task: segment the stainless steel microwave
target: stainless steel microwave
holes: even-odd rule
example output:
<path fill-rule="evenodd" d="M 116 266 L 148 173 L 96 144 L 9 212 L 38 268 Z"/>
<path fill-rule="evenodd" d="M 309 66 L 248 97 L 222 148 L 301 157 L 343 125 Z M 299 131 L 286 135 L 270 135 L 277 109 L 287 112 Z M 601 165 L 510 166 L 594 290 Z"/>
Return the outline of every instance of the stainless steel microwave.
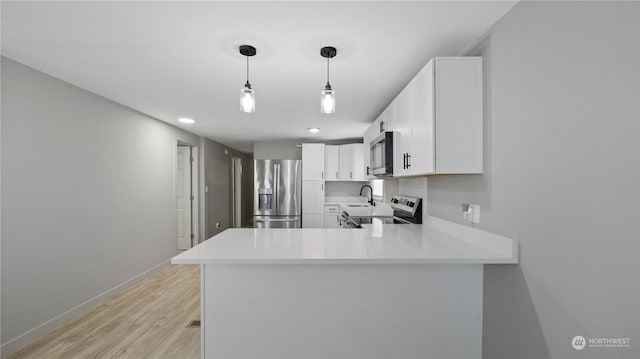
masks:
<path fill-rule="evenodd" d="M 380 133 L 380 135 L 370 143 L 370 165 L 369 172 L 375 176 L 382 177 L 389 177 L 393 176 L 393 158 L 394 156 L 393 151 L 395 134 L 391 131 L 385 131 Z"/>

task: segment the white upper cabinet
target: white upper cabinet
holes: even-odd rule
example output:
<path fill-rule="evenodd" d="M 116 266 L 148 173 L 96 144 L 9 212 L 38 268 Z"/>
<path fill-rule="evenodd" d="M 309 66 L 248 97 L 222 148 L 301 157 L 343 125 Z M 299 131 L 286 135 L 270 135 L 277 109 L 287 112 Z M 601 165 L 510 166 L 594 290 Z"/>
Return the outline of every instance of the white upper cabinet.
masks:
<path fill-rule="evenodd" d="M 379 132 L 388 131 L 394 131 L 395 124 L 396 118 L 396 104 L 392 102 L 387 107 L 383 112 L 381 116 L 381 125 L 379 125 Z"/>
<path fill-rule="evenodd" d="M 380 124 L 383 119 L 381 114 L 376 120 L 366 131 L 363 137 L 363 151 L 364 173 L 365 179 L 375 179 L 376 177 L 371 173 L 370 166 L 370 145 L 373 140 L 377 138 L 380 134 Z"/>
<path fill-rule="evenodd" d="M 435 172 L 435 162 L 433 122 L 433 62 L 430 61 L 420 73 L 414 78 L 409 87 L 409 92 L 411 95 L 410 105 L 411 139 L 411 148 L 407 149 L 407 175 L 430 174 Z"/>
<path fill-rule="evenodd" d="M 381 126 L 377 122 L 382 118 L 385 122 L 385 129 L 395 131 L 394 152 L 394 177 L 415 176 L 435 174 L 460 174 L 483 173 L 483 158 L 482 57 L 444 57 L 430 60 L 424 67 L 401 92 L 367 131 L 365 137 Z"/>
<path fill-rule="evenodd" d="M 413 151 L 411 150 L 412 140 L 412 117 L 411 110 L 412 108 L 410 88 L 408 85 L 394 100 L 396 112 L 395 110 L 396 117 L 394 127 L 396 134 L 394 140 L 394 177 L 405 176 L 409 175 L 409 166 L 408 168 L 409 154 Z"/>
<path fill-rule="evenodd" d="M 435 137 L 436 173 L 446 174 L 465 173 L 482 173 L 483 169 L 483 102 L 482 57 L 456 57 L 454 58 L 436 58 L 434 66 L 435 84 L 433 88 L 434 96 Z"/>
<path fill-rule="evenodd" d="M 351 144 L 339 146 L 339 159 L 340 157 L 339 166 L 339 179 L 342 181 L 352 181 L 354 168 L 353 167 L 353 147 Z"/>
<path fill-rule="evenodd" d="M 339 177 L 340 164 L 339 159 L 339 150 L 340 146 L 336 145 L 325 145 L 325 176 L 326 181 L 336 181 L 340 180 Z"/>
<path fill-rule="evenodd" d="M 347 144 L 343 145 L 325 145 L 325 179 L 328 181 L 364 181 L 366 169 L 364 161 L 364 144 Z"/>
<path fill-rule="evenodd" d="M 348 145 L 352 147 L 352 158 L 351 156 L 352 167 L 350 176 L 351 180 L 356 181 L 364 181 L 366 178 L 366 168 L 364 165 L 364 151 L 365 147 L 364 144 L 356 143 L 354 144 Z"/>
<path fill-rule="evenodd" d="M 324 161 L 325 151 L 325 144 L 309 143 L 302 143 L 302 181 L 324 181 L 324 175 L 325 165 Z"/>

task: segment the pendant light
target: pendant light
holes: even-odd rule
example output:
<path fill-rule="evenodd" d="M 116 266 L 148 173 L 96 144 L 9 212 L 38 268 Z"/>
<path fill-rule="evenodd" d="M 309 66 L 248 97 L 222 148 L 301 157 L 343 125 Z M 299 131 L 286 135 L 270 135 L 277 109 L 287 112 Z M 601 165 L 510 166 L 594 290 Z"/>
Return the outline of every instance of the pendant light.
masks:
<path fill-rule="evenodd" d="M 329 81 L 329 60 L 337 55 L 337 51 L 335 47 L 323 47 L 320 51 L 321 56 L 327 58 L 327 82 L 323 91 L 321 91 L 321 113 L 330 114 L 335 112 L 335 91 L 333 91 Z"/>
<path fill-rule="evenodd" d="M 249 57 L 256 55 L 256 51 L 255 47 L 248 45 L 241 45 L 239 48 L 239 53 L 246 57 L 247 61 L 247 79 L 246 83 L 240 92 L 240 109 L 242 112 L 251 113 L 255 112 L 255 91 L 253 90 L 249 81 Z"/>

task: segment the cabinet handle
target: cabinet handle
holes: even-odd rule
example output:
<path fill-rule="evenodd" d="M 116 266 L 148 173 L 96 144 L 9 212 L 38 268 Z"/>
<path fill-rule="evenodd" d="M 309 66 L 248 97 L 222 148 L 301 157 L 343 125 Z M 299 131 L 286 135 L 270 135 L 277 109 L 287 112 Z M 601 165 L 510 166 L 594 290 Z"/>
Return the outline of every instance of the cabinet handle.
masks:
<path fill-rule="evenodd" d="M 339 174 L 337 171 L 336 174 L 335 178 L 338 179 L 339 178 Z"/>
<path fill-rule="evenodd" d="M 384 132 L 385 128 L 385 121 L 381 121 L 380 124 L 380 131 L 379 131 L 380 133 Z"/>
<path fill-rule="evenodd" d="M 366 173 L 368 177 L 370 174 L 370 168 L 368 165 L 366 168 Z"/>
<path fill-rule="evenodd" d="M 353 178 L 353 175 L 351 171 L 350 172 L 350 178 Z"/>
<path fill-rule="evenodd" d="M 324 173 L 325 172 L 321 171 L 321 179 L 324 179 Z"/>
<path fill-rule="evenodd" d="M 407 159 L 406 155 L 408 154 L 404 153 L 403 156 L 403 169 L 406 169 Z"/>
<path fill-rule="evenodd" d="M 407 168 L 411 167 L 410 160 L 411 156 L 408 152 L 407 154 Z"/>

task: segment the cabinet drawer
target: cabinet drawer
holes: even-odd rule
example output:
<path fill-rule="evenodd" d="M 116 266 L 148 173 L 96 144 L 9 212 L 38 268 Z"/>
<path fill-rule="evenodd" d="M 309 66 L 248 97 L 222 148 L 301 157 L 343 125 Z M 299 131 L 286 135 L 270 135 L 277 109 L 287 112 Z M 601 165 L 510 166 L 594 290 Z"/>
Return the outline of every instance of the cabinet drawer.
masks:
<path fill-rule="evenodd" d="M 325 213 L 336 213 L 336 214 L 340 212 L 340 206 L 338 205 L 325 205 Z"/>

